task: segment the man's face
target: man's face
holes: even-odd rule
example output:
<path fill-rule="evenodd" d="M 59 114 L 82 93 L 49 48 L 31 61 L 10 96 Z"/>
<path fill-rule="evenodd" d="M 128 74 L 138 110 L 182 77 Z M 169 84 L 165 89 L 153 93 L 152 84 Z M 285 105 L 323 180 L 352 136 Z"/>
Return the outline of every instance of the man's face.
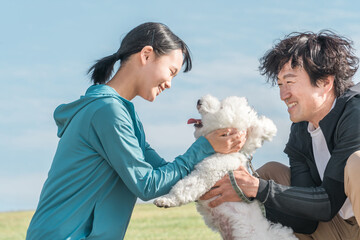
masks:
<path fill-rule="evenodd" d="M 291 66 L 291 61 L 285 64 L 281 70 L 278 75 L 278 84 L 280 91 L 280 97 L 282 101 L 284 101 L 287 106 L 291 121 L 295 123 L 297 122 L 306 121 L 313 123 L 316 128 L 319 122 L 328 112 L 323 111 L 328 108 L 327 107 L 326 99 L 324 93 L 324 89 L 323 84 L 320 83 L 319 86 L 315 86 L 311 85 L 310 78 L 306 71 L 301 66 L 293 68 Z"/>

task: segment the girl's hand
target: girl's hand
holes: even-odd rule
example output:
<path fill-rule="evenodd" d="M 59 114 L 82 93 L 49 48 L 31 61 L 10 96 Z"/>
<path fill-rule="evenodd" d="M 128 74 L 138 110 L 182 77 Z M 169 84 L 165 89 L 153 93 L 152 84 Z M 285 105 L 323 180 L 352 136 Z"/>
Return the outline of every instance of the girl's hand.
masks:
<path fill-rule="evenodd" d="M 212 132 L 206 135 L 205 137 L 210 143 L 215 151 L 216 152 L 226 154 L 240 151 L 244 144 L 245 144 L 246 138 L 246 132 L 241 131 L 241 132 L 237 131 L 237 129 L 233 129 L 227 128 L 225 129 L 219 129 Z"/>

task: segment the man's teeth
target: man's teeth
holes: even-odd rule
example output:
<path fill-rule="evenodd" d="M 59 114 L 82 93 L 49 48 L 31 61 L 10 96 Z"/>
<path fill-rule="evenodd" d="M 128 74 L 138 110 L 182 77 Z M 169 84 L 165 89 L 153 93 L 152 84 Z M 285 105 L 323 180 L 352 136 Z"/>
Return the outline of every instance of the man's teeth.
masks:
<path fill-rule="evenodd" d="M 296 103 L 291 103 L 286 105 L 288 106 L 286 107 L 290 108 L 298 104 Z"/>

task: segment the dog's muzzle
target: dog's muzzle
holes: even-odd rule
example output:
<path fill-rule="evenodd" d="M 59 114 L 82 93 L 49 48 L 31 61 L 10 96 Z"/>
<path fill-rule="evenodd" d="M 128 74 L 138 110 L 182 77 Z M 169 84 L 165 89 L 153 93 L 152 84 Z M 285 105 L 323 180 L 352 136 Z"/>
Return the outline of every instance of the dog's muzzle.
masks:
<path fill-rule="evenodd" d="M 188 124 L 195 124 L 193 125 L 197 128 L 201 128 L 203 126 L 202 121 L 201 119 L 196 119 L 192 118 L 188 120 L 187 123 Z"/>

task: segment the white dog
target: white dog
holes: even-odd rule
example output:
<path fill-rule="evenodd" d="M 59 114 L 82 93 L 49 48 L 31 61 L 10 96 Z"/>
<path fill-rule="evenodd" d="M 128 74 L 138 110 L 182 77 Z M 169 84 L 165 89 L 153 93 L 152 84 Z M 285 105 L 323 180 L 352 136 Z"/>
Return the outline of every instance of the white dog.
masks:
<path fill-rule="evenodd" d="M 257 148 L 261 147 L 264 140 L 270 141 L 276 133 L 276 127 L 272 121 L 265 117 L 258 117 L 256 112 L 249 106 L 245 98 L 235 97 L 228 97 L 221 102 L 208 94 L 198 101 L 197 109 L 203 118 L 200 120 L 190 119 L 188 123 L 195 123 L 195 138 L 203 136 L 217 129 L 224 128 L 236 128 L 240 131 L 247 131 L 247 141 L 239 153 L 223 154 L 216 153 L 196 165 L 194 170 L 186 177 L 173 186 L 169 194 L 163 196 L 155 200 L 153 203 L 159 207 L 170 207 L 179 206 L 197 200 L 210 189 L 219 180 L 227 174 L 229 170 L 234 170 L 242 166 L 247 166 L 247 156 L 251 156 Z M 205 223 L 212 229 L 219 232 L 223 239 L 255 239 L 259 240 L 272 239 L 297 239 L 293 234 L 290 228 L 284 227 L 279 224 L 272 224 L 264 217 L 260 208 L 260 203 L 256 200 L 249 204 L 242 202 L 230 202 L 224 203 L 215 208 L 208 207 L 208 202 L 212 200 L 202 201 L 197 201 L 197 209 L 204 218 Z"/>

